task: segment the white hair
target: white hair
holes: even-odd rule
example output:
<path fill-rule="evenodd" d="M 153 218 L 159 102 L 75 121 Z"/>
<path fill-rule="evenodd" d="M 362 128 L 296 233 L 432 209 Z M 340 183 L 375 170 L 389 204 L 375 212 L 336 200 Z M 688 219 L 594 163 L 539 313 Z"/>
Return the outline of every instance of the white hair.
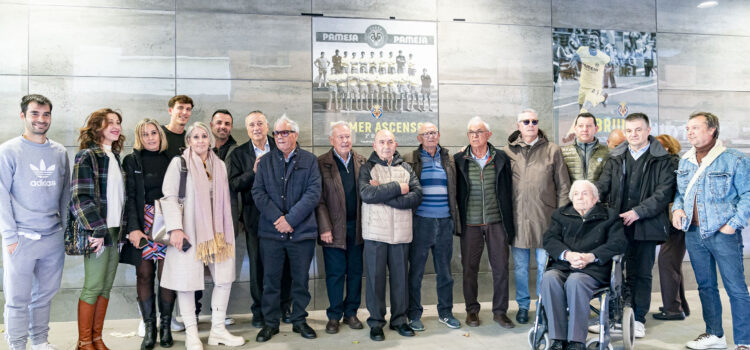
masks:
<path fill-rule="evenodd" d="M 467 126 L 467 130 L 470 130 L 472 124 L 478 123 L 482 123 L 487 130 L 487 131 L 491 131 L 489 124 L 481 119 L 479 116 L 474 116 L 476 117 L 471 118 L 468 123 Z"/>
<path fill-rule="evenodd" d="M 195 130 L 198 128 L 202 129 L 208 134 L 210 147 L 212 150 L 215 146 L 215 138 L 209 127 L 205 123 L 199 122 L 195 122 L 188 127 L 185 133 L 185 143 L 188 147 L 190 144 L 189 140 Z"/>
<path fill-rule="evenodd" d="M 283 123 L 289 124 L 291 128 L 291 130 L 298 134 L 299 134 L 299 127 L 298 123 L 290 119 L 285 115 L 287 114 L 283 114 L 274 124 L 274 130 L 280 125 Z"/>
<path fill-rule="evenodd" d="M 599 200 L 599 192 L 597 187 L 595 184 L 588 180 L 577 180 L 572 183 L 572 184 L 570 188 L 569 197 L 570 200 L 573 201 L 573 193 L 575 188 L 582 185 L 587 185 L 591 187 L 593 196 L 597 199 L 597 203 Z"/>
<path fill-rule="evenodd" d="M 329 132 L 329 136 L 332 137 L 333 137 L 333 135 L 335 128 L 340 127 L 344 127 L 348 130 L 351 131 L 351 129 L 349 123 L 344 121 L 336 121 L 330 125 Z"/>
<path fill-rule="evenodd" d="M 522 116 L 527 113 L 534 114 L 534 116 L 538 118 L 538 114 L 535 109 L 527 108 L 525 109 L 523 109 L 517 116 L 517 122 L 519 122 L 524 119 Z"/>

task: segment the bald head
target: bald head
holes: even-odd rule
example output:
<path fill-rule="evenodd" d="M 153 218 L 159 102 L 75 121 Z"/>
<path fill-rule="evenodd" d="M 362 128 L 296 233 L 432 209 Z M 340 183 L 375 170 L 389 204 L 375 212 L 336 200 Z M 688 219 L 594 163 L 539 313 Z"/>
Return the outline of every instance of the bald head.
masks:
<path fill-rule="evenodd" d="M 397 145 L 394 134 L 390 130 L 382 129 L 376 133 L 375 139 L 373 143 L 373 147 L 376 153 L 380 159 L 386 161 L 390 162 L 392 159 L 396 149 Z"/>
<path fill-rule="evenodd" d="M 625 140 L 625 136 L 622 130 L 620 129 L 613 129 L 615 130 L 611 131 L 609 135 L 607 140 L 607 144 L 610 149 L 613 149 L 623 142 Z"/>

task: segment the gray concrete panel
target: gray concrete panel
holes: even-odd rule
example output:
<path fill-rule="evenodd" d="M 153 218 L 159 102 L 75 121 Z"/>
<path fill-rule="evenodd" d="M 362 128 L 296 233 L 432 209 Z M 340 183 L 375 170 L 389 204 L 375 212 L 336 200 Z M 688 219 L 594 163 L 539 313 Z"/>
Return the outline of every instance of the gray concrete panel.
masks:
<path fill-rule="evenodd" d="M 635 0 L 624 2 L 616 0 L 552 0 L 552 27 L 599 29 L 612 29 L 626 31 L 634 30 L 656 32 L 656 0 Z"/>
<path fill-rule="evenodd" d="M 309 13 L 311 9 L 311 0 L 295 0 L 275 1 L 253 0 L 219 0 L 215 1 L 195 0 L 181 0 L 177 2 L 177 10 L 201 11 L 214 12 L 237 13 L 262 14 L 283 15 L 299 15 L 302 13 Z"/>
<path fill-rule="evenodd" d="M 328 17 L 348 17 L 369 18 L 386 19 L 393 17 L 398 20 L 435 20 L 437 17 L 437 2 L 434 0 L 415 0 L 411 1 L 391 0 L 312 0 L 312 9 L 313 13 L 320 13 Z"/>
<path fill-rule="evenodd" d="M 0 6 L 0 39 L 0 50 L 3 54 L 0 57 L 0 74 L 28 74 L 28 7 L 19 5 L 4 4 Z"/>
<path fill-rule="evenodd" d="M 657 30 L 661 32 L 707 34 L 736 35 L 750 36 L 750 27 L 746 21 L 750 16 L 750 8 L 747 1 L 741 0 L 725 0 L 718 2 L 716 7 L 701 8 L 697 6 L 698 2 L 694 2 L 678 0 L 657 0 Z"/>
<path fill-rule="evenodd" d="M 28 93 L 28 82 L 26 76 L 6 76 L 0 75 L 0 125 L 4 125 L 0 130 L 0 143 L 22 134 L 24 130 L 23 122 L 20 119 L 20 106 L 21 98 Z M 53 105 L 53 128 L 58 122 L 61 126 L 65 121 L 64 117 L 56 118 L 54 106 L 56 102 L 52 101 Z"/>
<path fill-rule="evenodd" d="M 527 1 L 505 0 L 466 0 L 462 1 L 446 0 L 438 0 L 438 21 L 452 21 L 455 19 L 462 19 L 468 22 L 526 25 L 549 26 L 551 22 L 551 5 L 550 0 L 531 0 Z"/>
<path fill-rule="evenodd" d="M 32 5 L 50 5 L 63 6 L 98 7 L 125 8 L 130 9 L 155 10 L 174 10 L 175 4 L 175 0 L 29 0 L 28 2 Z"/>

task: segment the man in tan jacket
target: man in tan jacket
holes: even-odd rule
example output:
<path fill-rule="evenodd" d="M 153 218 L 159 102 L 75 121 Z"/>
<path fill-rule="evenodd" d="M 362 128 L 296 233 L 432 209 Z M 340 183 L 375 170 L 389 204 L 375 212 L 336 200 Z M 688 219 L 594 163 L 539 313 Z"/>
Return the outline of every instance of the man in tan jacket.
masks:
<path fill-rule="evenodd" d="M 516 319 L 520 324 L 528 323 L 528 312 L 530 304 L 530 296 L 528 283 L 529 275 L 529 262 L 531 250 L 535 251 L 537 266 L 537 292 L 540 285 L 548 255 L 542 248 L 542 236 L 549 226 L 552 213 L 558 208 L 569 203 L 568 195 L 570 188 L 569 174 L 559 146 L 547 140 L 546 136 L 538 127 L 539 120 L 536 112 L 532 109 L 526 109 L 517 116 L 517 130 L 509 136 L 505 151 L 511 160 L 514 213 L 516 235 L 512 245 L 512 252 L 515 272 L 516 298 L 519 308 Z"/>
<path fill-rule="evenodd" d="M 366 305 L 370 315 L 366 323 L 371 327 L 370 338 L 375 341 L 381 341 L 385 339 L 382 328 L 385 324 L 386 305 L 385 301 L 386 267 L 389 273 L 391 318 L 389 327 L 403 336 L 413 336 L 414 332 L 407 323 L 408 290 L 407 285 L 407 268 L 409 244 L 412 240 L 412 210 L 418 207 L 422 199 L 422 192 L 419 180 L 410 166 L 404 161 L 396 150 L 397 145 L 393 132 L 383 129 L 378 132 L 373 143 L 374 150 L 367 162 L 360 169 L 358 184 L 361 199 L 363 203 L 361 208 L 362 232 L 364 243 L 366 274 Z"/>

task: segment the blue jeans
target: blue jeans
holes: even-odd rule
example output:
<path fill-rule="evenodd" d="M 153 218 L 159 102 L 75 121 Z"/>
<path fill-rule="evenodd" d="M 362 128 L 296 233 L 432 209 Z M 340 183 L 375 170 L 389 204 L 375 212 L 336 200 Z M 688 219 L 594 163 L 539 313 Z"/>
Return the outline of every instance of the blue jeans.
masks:
<path fill-rule="evenodd" d="M 529 310 L 530 305 L 529 278 L 529 264 L 531 249 L 511 247 L 514 264 L 514 271 L 516 290 L 516 300 L 520 309 L 524 309 Z M 537 281 L 536 288 L 538 296 L 541 288 L 541 282 L 548 256 L 545 250 L 540 248 L 536 248 L 535 253 L 537 265 Z"/>
<path fill-rule="evenodd" d="M 409 304 L 407 315 L 410 320 L 421 320 L 423 309 L 421 302 L 421 286 L 426 264 L 430 250 L 432 250 L 433 260 L 437 282 L 436 289 L 438 297 L 437 309 L 440 318 L 452 316 L 453 298 L 453 280 L 450 267 L 453 248 L 454 223 L 452 218 L 428 218 L 415 215 L 413 219 L 413 239 L 410 246 L 408 279 L 409 283 Z"/>
<path fill-rule="evenodd" d="M 743 261 L 743 245 L 740 229 L 734 234 L 729 235 L 718 232 L 703 240 L 700 235 L 699 227 L 691 225 L 686 233 L 685 238 L 687 248 L 698 285 L 699 295 L 701 301 L 703 316 L 706 326 L 706 333 L 720 337 L 724 335 L 722 324 L 722 307 L 717 284 L 716 266 L 718 266 L 726 292 L 729 296 L 731 309 L 734 340 L 734 344 L 750 344 L 750 297 L 745 280 Z"/>
<path fill-rule="evenodd" d="M 346 250 L 332 247 L 323 247 L 327 292 L 330 305 L 326 312 L 329 320 L 340 320 L 342 316 L 347 317 L 356 316 L 357 311 L 361 304 L 361 299 L 363 268 L 363 244 L 356 245 L 356 221 L 348 221 L 347 226 L 347 243 Z M 346 297 L 343 296 L 346 288 Z"/>

